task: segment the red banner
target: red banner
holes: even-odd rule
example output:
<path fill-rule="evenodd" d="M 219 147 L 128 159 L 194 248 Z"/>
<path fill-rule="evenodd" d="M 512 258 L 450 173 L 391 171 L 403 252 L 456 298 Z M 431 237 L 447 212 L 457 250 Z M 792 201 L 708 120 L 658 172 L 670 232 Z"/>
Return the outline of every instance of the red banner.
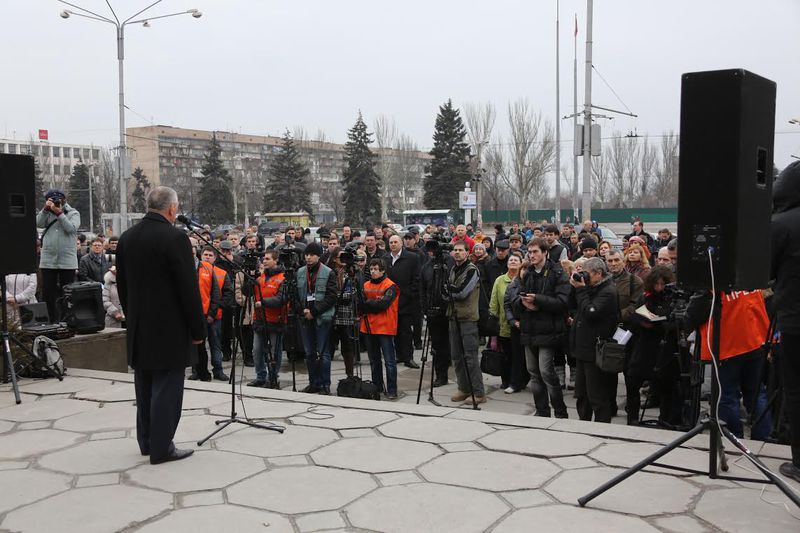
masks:
<path fill-rule="evenodd" d="M 38 136 L 39 140 L 48 140 L 48 130 L 44 129 L 39 129 L 38 132 Z"/>

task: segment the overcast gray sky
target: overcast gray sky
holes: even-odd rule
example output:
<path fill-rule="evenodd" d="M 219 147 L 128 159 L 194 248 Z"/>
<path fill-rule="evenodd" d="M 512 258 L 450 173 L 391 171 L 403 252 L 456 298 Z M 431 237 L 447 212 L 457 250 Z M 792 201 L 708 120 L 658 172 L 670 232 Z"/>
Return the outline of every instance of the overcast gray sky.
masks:
<path fill-rule="evenodd" d="M 467 102 L 493 101 L 498 108 L 498 133 L 505 129 L 505 108 L 509 100 L 525 97 L 548 118 L 555 119 L 555 0 L 404 0 L 400 2 L 353 0 L 165 0 L 150 12 L 155 15 L 197 7 L 204 13 L 200 20 L 182 16 L 127 28 L 125 72 L 128 126 L 167 124 L 180 127 L 275 135 L 301 124 L 311 134 L 322 128 L 331 139 L 342 143 L 360 108 L 370 126 L 378 114 L 394 116 L 401 131 L 410 134 L 422 148 L 429 148 L 437 107 L 449 97 L 458 107 Z M 800 152 L 800 126 L 788 124 L 789 118 L 800 117 L 800 1 L 794 0 L 597 0 L 594 9 L 594 65 L 639 119 L 621 117 L 603 124 L 605 137 L 614 129 L 656 135 L 679 128 L 680 74 L 689 71 L 742 67 L 778 82 L 775 163 L 781 168 Z M 116 52 L 113 26 L 74 17 L 64 21 L 57 15 L 65 6 L 53 0 L 0 0 L 3 9 L 0 42 L 3 81 L 0 85 L 0 136 L 26 139 L 39 128 L 49 129 L 51 142 L 114 144 L 118 130 Z M 571 112 L 574 14 L 578 15 L 579 102 L 583 100 L 583 71 L 586 1 L 562 0 L 561 4 L 561 77 L 562 115 Z M 616 108 L 623 106 L 597 76 L 593 77 L 594 104 Z M 125 18 L 151 2 L 147 0 L 110 0 L 120 16 Z M 104 0 L 74 0 L 79 5 L 109 15 Z M 571 138 L 571 126 L 564 122 L 563 138 Z"/>

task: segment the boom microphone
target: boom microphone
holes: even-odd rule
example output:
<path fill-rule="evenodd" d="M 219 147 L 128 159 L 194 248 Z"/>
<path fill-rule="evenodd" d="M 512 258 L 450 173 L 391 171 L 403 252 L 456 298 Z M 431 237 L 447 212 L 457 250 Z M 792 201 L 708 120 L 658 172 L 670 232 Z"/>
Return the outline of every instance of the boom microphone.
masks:
<path fill-rule="evenodd" d="M 187 217 L 186 216 L 181 214 L 176 217 L 178 221 L 188 227 L 199 227 L 199 225 L 192 221 Z"/>

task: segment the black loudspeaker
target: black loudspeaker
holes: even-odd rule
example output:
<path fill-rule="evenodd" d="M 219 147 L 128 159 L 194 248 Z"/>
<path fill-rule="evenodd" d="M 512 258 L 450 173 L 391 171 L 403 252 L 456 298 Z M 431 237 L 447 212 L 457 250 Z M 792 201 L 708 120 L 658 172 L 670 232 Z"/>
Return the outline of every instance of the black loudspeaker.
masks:
<path fill-rule="evenodd" d="M 35 185 L 34 162 L 33 157 L 20 155 L 0 154 L 0 226 L 2 233 L 2 247 L 3 251 L 0 255 L 0 275 L 15 273 L 32 273 L 36 271 L 36 210 L 34 194 Z"/>
<path fill-rule="evenodd" d="M 752 290 L 766 287 L 769 279 L 770 245 L 769 235 L 772 192 L 776 83 L 742 69 L 687 73 L 682 76 L 681 101 L 678 218 L 678 282 L 689 288 L 708 288 L 712 286 L 708 259 L 712 262 L 715 285 L 718 290 Z"/>
<path fill-rule="evenodd" d="M 105 329 L 105 312 L 102 300 L 102 284 L 94 282 L 77 282 L 64 286 L 63 295 L 60 301 L 60 313 L 61 321 L 66 322 L 68 328 L 80 334 L 94 333 Z"/>

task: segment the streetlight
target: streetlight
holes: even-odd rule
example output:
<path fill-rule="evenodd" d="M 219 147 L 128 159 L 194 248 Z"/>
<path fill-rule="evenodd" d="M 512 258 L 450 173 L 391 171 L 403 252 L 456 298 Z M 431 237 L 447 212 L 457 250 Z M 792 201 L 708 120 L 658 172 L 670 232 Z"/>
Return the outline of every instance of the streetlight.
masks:
<path fill-rule="evenodd" d="M 58 0 L 58 1 L 79 11 L 63 10 L 60 14 L 60 18 L 67 19 L 76 16 L 108 23 L 116 26 L 119 82 L 119 142 L 117 162 L 117 170 L 119 179 L 120 199 L 120 233 L 127 229 L 127 178 L 130 173 L 128 169 L 124 111 L 124 80 L 123 73 L 124 51 L 124 29 L 126 25 L 142 23 L 144 27 L 149 27 L 151 21 L 180 15 L 190 14 L 194 18 L 199 18 L 203 15 L 199 10 L 193 9 L 152 17 L 133 20 L 164 0 L 157 0 L 121 23 L 113 8 L 108 0 L 106 2 L 113 16 L 113 20 L 107 17 L 66 1 Z"/>

